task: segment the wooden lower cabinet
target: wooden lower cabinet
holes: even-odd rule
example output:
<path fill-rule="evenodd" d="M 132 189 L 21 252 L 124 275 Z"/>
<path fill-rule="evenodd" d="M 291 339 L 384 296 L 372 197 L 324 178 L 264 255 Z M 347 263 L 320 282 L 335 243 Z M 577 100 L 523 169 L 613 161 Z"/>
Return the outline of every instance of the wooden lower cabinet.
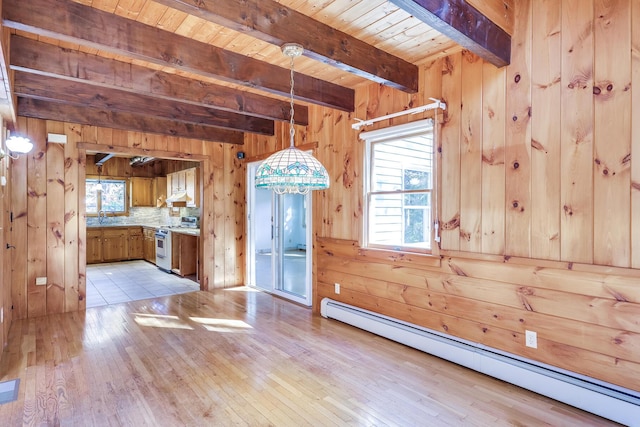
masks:
<path fill-rule="evenodd" d="M 187 234 L 172 232 L 172 270 L 174 273 L 184 277 L 185 276 L 193 275 L 197 273 L 198 261 L 198 245 L 199 237 Z"/>
<path fill-rule="evenodd" d="M 106 262 L 127 260 L 129 257 L 129 233 L 127 228 L 103 228 L 103 261 Z"/>
<path fill-rule="evenodd" d="M 144 238 L 141 226 L 134 227 L 92 227 L 87 229 L 87 264 L 128 260 L 133 259 L 144 259 Z"/>
<path fill-rule="evenodd" d="M 133 227 L 129 229 L 129 254 L 128 258 L 131 260 L 139 260 L 144 259 L 144 238 L 143 234 L 142 227 Z"/>
<path fill-rule="evenodd" d="M 86 236 L 86 264 L 98 263 L 102 262 L 103 256 L 102 229 L 87 229 Z"/>
<path fill-rule="evenodd" d="M 156 260 L 155 232 L 156 232 L 155 228 L 143 227 L 143 236 L 144 240 L 143 249 L 143 255 L 145 260 L 151 262 L 155 264 Z"/>

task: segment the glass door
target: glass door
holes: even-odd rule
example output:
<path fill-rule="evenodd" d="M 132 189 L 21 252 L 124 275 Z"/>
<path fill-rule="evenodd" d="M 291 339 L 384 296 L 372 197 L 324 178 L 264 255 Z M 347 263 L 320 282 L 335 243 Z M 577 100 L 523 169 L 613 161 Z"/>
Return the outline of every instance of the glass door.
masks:
<path fill-rule="evenodd" d="M 311 305 L 311 250 L 307 251 L 311 237 L 311 225 L 310 195 L 287 194 L 279 195 L 269 190 L 256 189 L 253 185 L 256 170 L 259 165 L 259 162 L 248 165 L 248 210 L 248 231 L 247 284 L 309 306 Z"/>

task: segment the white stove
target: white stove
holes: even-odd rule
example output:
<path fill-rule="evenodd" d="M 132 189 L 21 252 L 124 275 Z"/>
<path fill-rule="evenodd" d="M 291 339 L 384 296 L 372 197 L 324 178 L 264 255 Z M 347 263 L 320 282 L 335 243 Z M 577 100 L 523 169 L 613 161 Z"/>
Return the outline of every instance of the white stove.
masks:
<path fill-rule="evenodd" d="M 155 234 L 156 258 L 156 264 L 159 269 L 170 273 L 172 269 L 172 259 L 171 230 L 183 230 L 194 231 L 199 228 L 199 217 L 186 217 L 181 217 L 181 222 L 179 226 L 171 226 L 169 225 L 160 227 Z"/>
<path fill-rule="evenodd" d="M 171 248 L 171 234 L 169 230 L 165 228 L 161 228 L 156 231 L 155 236 L 156 260 L 156 266 L 160 269 L 167 272 L 171 272 L 172 265 Z"/>

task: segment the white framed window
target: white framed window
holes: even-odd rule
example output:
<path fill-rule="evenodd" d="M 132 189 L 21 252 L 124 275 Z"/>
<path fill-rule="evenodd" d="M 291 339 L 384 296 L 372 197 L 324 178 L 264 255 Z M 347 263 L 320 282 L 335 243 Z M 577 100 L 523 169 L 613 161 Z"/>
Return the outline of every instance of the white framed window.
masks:
<path fill-rule="evenodd" d="M 406 124 L 363 133 L 359 136 L 366 142 L 365 169 L 365 197 L 364 246 L 400 250 L 431 252 L 433 237 L 433 205 L 434 177 L 435 173 L 433 120 L 427 119 Z"/>

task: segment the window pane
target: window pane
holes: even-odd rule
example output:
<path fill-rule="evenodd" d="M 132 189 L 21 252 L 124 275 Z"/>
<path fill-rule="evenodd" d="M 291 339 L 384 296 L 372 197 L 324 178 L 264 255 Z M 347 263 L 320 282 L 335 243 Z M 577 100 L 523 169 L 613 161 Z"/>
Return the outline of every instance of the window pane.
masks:
<path fill-rule="evenodd" d="M 429 171 L 423 170 L 404 170 L 404 189 L 406 190 L 431 189 L 431 175 Z"/>
<path fill-rule="evenodd" d="M 126 187 L 124 181 L 108 181 L 102 180 L 102 203 L 101 210 L 108 212 L 125 212 L 125 194 Z"/>
<path fill-rule="evenodd" d="M 89 213 L 94 213 L 94 214 L 98 212 L 98 195 L 96 187 L 97 185 L 97 180 L 86 180 L 86 212 Z"/>
<path fill-rule="evenodd" d="M 420 194 L 411 194 L 405 195 L 405 206 L 427 206 L 428 204 L 428 198 L 427 194 L 423 193 L 418 193 Z"/>
<path fill-rule="evenodd" d="M 402 138 L 395 140 L 377 142 L 372 144 L 371 192 L 423 189 L 432 189 L 431 174 L 433 157 L 432 152 L 432 141 L 430 136 L 416 136 L 408 138 Z"/>
<path fill-rule="evenodd" d="M 369 242 L 382 245 L 398 245 L 402 238 L 402 194 L 393 195 L 372 195 L 370 202 L 369 217 Z"/>
<path fill-rule="evenodd" d="M 431 240 L 431 218 L 430 195 L 431 194 L 423 195 L 428 201 L 428 205 L 420 208 L 410 207 L 405 208 L 404 213 L 404 232 L 403 236 L 405 245 L 429 248 Z"/>

